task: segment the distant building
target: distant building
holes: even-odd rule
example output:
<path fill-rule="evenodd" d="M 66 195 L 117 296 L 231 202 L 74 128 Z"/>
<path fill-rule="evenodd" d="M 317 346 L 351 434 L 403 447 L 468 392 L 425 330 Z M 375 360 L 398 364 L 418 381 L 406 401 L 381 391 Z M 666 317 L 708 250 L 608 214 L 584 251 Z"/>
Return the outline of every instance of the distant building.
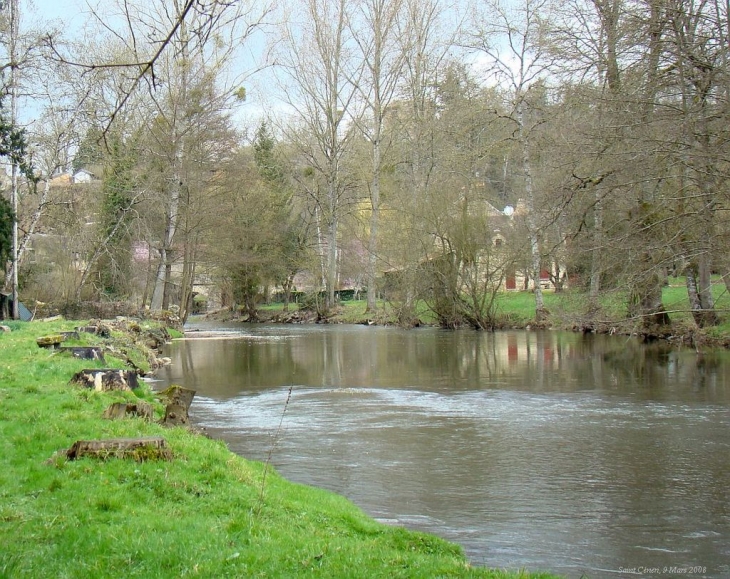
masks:
<path fill-rule="evenodd" d="M 54 174 L 50 180 L 50 187 L 62 186 L 66 186 L 72 184 L 72 175 L 66 171 L 62 173 Z"/>
<path fill-rule="evenodd" d="M 97 179 L 95 175 L 91 172 L 85 169 L 81 169 L 72 175 L 71 180 L 74 183 L 89 183 Z"/>

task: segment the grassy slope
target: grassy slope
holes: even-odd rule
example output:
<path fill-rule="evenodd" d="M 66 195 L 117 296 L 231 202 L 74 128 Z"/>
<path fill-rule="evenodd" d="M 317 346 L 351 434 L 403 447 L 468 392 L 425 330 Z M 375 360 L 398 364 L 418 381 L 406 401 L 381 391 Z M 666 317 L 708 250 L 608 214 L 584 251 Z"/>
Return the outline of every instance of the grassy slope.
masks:
<path fill-rule="evenodd" d="M 95 364 L 37 348 L 34 338 L 72 327 L 72 322 L 13 324 L 13 333 L 0 333 L 0 574 L 0 578 L 207 577 L 288 577 L 313 575 L 329 577 L 528 577 L 523 573 L 504 573 L 469 567 L 459 547 L 432 536 L 378 524 L 345 499 L 327 491 L 290 483 L 260 463 L 247 461 L 230 453 L 223 443 L 135 419 L 107 421 L 100 418 L 104 409 L 115 401 L 135 401 L 132 393 L 98 393 L 67 385 L 72 373 Z M 174 452 L 174 461 L 138 463 L 116 459 L 101 462 L 88 459 L 69 461 L 54 454 L 80 439 L 164 435 Z M 121 366 L 121 362 L 108 359 L 106 366 Z M 150 392 L 141 395 L 151 401 Z"/>

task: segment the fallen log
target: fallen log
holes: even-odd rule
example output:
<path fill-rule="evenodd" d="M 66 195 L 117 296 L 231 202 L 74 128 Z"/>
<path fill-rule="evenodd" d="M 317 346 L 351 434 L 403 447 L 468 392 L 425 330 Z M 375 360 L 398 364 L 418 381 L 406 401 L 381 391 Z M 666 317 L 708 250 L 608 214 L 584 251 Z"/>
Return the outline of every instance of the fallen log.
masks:
<path fill-rule="evenodd" d="M 74 375 L 70 382 L 77 384 L 99 391 L 126 390 L 133 390 L 139 387 L 137 375 L 134 371 L 130 371 L 115 369 L 84 369 Z"/>
<path fill-rule="evenodd" d="M 148 403 L 144 402 L 135 403 L 115 403 L 109 406 L 104 412 L 103 417 L 111 420 L 124 418 L 128 415 L 132 417 L 138 417 L 148 421 L 152 420 L 154 415 L 152 406 Z"/>
<path fill-rule="evenodd" d="M 44 322 L 49 322 L 58 321 L 63 319 L 63 315 L 55 315 L 53 316 L 47 317 L 39 320 L 39 321 Z"/>
<path fill-rule="evenodd" d="M 163 437 L 143 437 L 139 438 L 125 438 L 98 440 L 78 440 L 65 453 L 69 461 L 87 457 L 105 460 L 109 458 L 130 458 L 138 462 L 143 462 L 149 460 L 172 460 L 172 453 Z"/>

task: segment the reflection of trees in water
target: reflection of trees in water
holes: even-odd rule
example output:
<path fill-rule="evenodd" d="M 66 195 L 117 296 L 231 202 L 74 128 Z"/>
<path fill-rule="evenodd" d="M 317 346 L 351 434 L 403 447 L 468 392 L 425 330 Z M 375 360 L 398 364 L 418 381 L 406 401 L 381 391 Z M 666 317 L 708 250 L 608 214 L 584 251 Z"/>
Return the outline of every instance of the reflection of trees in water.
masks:
<path fill-rule="evenodd" d="M 180 365 L 179 378 L 186 386 L 198 389 L 213 397 L 232 396 L 251 390 L 259 390 L 271 387 L 296 384 L 296 377 L 302 373 L 293 358 L 294 352 L 285 340 L 263 343 L 254 339 L 227 339 L 223 340 L 191 340 L 178 343 L 172 353 L 174 363 Z"/>
<path fill-rule="evenodd" d="M 720 396 L 725 400 L 730 392 L 728 388 L 730 361 L 727 352 L 718 351 L 714 352 L 700 353 L 690 350 L 672 348 L 665 344 L 642 345 L 632 341 L 626 343 L 625 348 L 611 348 L 602 352 L 601 356 L 606 369 L 611 375 L 613 382 L 628 385 L 647 395 L 664 394 L 690 389 L 696 394 L 701 394 L 710 399 Z"/>
<path fill-rule="evenodd" d="M 447 389 L 454 390 L 501 388 L 538 392 L 570 392 L 584 390 L 604 390 L 661 398 L 670 392 L 691 391 L 709 400 L 719 396 L 723 399 L 730 397 L 730 355 L 725 352 L 698 354 L 693 351 L 673 349 L 664 344 L 641 344 L 632 338 L 553 332 L 501 332 L 451 331 L 431 329 L 405 330 L 382 328 L 351 328 L 333 327 L 268 337 L 264 334 L 238 340 L 211 340 L 181 342 L 173 355 L 189 387 L 202 387 L 213 396 L 232 395 L 240 392 L 293 385 L 324 387 L 378 387 Z"/>
<path fill-rule="evenodd" d="M 620 350 L 611 350 L 603 356 L 606 365 L 620 380 L 632 385 L 640 392 L 644 392 L 648 395 L 676 393 L 690 391 L 699 396 L 693 399 L 700 401 L 727 400 L 730 396 L 730 353 L 722 351 L 710 351 L 703 353 L 688 349 L 672 348 L 665 344 L 642 345 L 634 343 Z"/>

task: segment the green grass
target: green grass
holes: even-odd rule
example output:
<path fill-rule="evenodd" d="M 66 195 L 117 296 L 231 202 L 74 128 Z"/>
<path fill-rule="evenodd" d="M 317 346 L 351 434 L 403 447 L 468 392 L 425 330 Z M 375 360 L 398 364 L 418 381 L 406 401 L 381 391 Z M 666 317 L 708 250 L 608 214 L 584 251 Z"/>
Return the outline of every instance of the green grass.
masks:
<path fill-rule="evenodd" d="M 101 364 L 72 358 L 36 347 L 35 337 L 71 328 L 74 323 L 58 322 L 52 324 L 12 322 L 13 333 L 0 333 L 0 545 L 0 578 L 239 577 L 490 577 L 548 577 L 520 572 L 509 573 L 469 567 L 459 547 L 435 537 L 377 523 L 345 499 L 327 491 L 288 482 L 262 464 L 234 456 L 224 444 L 177 428 L 169 429 L 137 419 L 106 421 L 100 415 L 112 402 L 136 400 L 134 393 L 100 393 L 69 385 L 68 380 L 77 370 Z M 148 436 L 165 436 L 175 457 L 171 462 L 136 462 L 118 459 L 68 461 L 60 452 L 79 439 Z M 121 360 L 108 359 L 105 366 L 121 366 Z M 140 395 L 150 401 L 153 395 L 147 390 Z M 158 418 L 163 411 L 156 403 Z"/>
<path fill-rule="evenodd" d="M 589 308 L 588 294 L 578 291 L 568 290 L 563 292 L 543 291 L 545 305 L 551 315 L 552 324 L 557 327 L 568 326 L 577 318 L 585 315 Z M 498 318 L 507 326 L 523 327 L 534 322 L 535 316 L 535 301 L 533 292 L 500 292 L 496 299 L 496 309 Z M 362 323 L 369 319 L 381 323 L 396 324 L 393 306 L 385 302 L 379 300 L 376 313 L 365 313 L 366 300 L 354 300 L 340 302 L 331 321 L 337 323 Z M 672 321 L 685 326 L 693 326 L 693 321 L 688 302 L 685 278 L 669 278 L 669 283 L 663 290 L 663 303 Z M 627 318 L 627 293 L 621 289 L 604 292 L 599 301 L 601 309 L 599 322 L 619 324 Z M 709 335 L 730 337 L 730 295 L 718 278 L 713 285 L 713 292 L 721 322 L 718 326 L 705 330 Z M 435 324 L 435 317 L 424 302 L 418 302 L 417 315 L 423 324 Z M 272 315 L 282 311 L 281 303 L 261 306 L 261 311 Z M 290 304 L 290 311 L 296 311 L 298 304 Z"/>

